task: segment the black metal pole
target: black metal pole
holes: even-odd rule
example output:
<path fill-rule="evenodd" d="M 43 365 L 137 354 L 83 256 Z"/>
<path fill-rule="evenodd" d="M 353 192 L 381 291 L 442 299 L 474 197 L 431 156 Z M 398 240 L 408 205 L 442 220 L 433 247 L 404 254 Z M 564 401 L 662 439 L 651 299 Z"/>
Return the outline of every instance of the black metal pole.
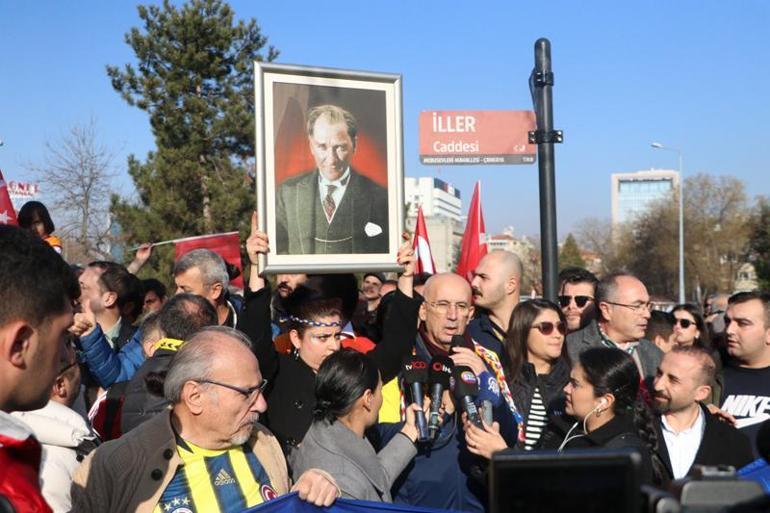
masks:
<path fill-rule="evenodd" d="M 535 43 L 535 67 L 531 81 L 537 124 L 537 130 L 530 136 L 538 145 L 541 239 L 542 272 L 543 282 L 543 297 L 555 301 L 558 293 L 557 289 L 558 261 L 555 185 L 555 159 L 554 142 L 562 142 L 562 132 L 553 130 L 553 111 L 552 98 L 553 76 L 551 65 L 551 46 L 548 39 L 540 38 Z"/>

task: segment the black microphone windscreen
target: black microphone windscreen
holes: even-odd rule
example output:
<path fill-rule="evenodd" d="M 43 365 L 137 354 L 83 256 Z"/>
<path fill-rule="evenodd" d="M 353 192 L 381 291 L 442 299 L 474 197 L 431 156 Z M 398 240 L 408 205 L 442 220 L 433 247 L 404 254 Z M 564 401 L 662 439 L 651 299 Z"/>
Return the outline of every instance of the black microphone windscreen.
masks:
<path fill-rule="evenodd" d="M 463 336 L 461 335 L 453 335 L 451 341 L 451 347 L 461 347 L 465 346 L 465 340 Z"/>
<path fill-rule="evenodd" d="M 407 384 L 418 383 L 428 383 L 428 364 L 425 359 L 418 356 L 409 356 L 404 359 L 403 364 L 403 372 L 404 380 Z"/>
<path fill-rule="evenodd" d="M 445 389 L 449 389 L 451 373 L 454 367 L 454 363 L 449 357 L 438 355 L 431 360 L 429 372 L 429 384 L 440 384 Z"/>
<path fill-rule="evenodd" d="M 465 396 L 470 396 L 474 397 L 478 395 L 479 391 L 478 382 L 476 376 L 470 368 L 466 366 L 458 366 L 453 369 L 452 375 L 454 382 L 454 393 L 455 397 L 461 398 Z"/>

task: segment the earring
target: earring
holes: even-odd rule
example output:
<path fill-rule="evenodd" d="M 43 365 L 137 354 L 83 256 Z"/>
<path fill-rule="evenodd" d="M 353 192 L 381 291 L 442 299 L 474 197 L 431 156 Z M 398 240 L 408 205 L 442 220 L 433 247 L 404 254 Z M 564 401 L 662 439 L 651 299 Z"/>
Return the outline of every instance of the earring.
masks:
<path fill-rule="evenodd" d="M 295 347 L 293 350 L 293 356 L 295 360 L 298 360 L 299 358 L 299 352 L 297 348 Z"/>

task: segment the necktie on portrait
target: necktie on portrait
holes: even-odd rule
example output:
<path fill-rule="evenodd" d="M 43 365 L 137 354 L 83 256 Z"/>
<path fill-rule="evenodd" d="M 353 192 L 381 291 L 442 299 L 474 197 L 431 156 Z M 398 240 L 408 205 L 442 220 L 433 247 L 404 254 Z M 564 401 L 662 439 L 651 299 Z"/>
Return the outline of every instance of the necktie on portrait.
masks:
<path fill-rule="evenodd" d="M 338 186 L 334 185 L 327 185 L 327 193 L 323 201 L 323 206 L 326 216 L 328 222 L 330 223 L 336 209 L 336 205 L 332 195 Z"/>

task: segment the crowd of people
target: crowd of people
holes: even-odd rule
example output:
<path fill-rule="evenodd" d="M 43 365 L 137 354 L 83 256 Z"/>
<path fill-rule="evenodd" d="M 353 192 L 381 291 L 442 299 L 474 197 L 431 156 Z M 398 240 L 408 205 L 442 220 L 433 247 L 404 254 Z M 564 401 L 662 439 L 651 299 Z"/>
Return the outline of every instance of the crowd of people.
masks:
<path fill-rule="evenodd" d="M 19 227 L 0 225 L 0 286 L 7 297 L 0 305 L 0 511 L 239 512 L 293 491 L 316 506 L 330 505 L 339 497 L 461 511 L 486 511 L 490 461 L 498 451 L 571 451 L 583 448 L 632 448 L 640 453 L 642 482 L 661 488 L 692 473 L 697 465 L 747 466 L 757 458 L 756 439 L 770 413 L 770 294 L 759 291 L 714 295 L 706 305 L 681 304 L 666 312 L 654 309 L 645 284 L 627 272 L 610 273 L 598 278 L 585 269 L 568 268 L 559 273 L 559 300 L 521 299 L 522 265 L 515 253 L 493 250 L 480 260 L 470 281 L 454 273 L 415 274 L 415 254 L 407 234 L 399 250 L 395 280 L 373 270 L 359 280 L 354 274 L 263 274 L 259 257 L 272 251 L 266 234 L 258 230 L 255 214 L 245 248 L 249 263 L 244 291 L 231 287 L 231 271 L 217 252 L 194 249 L 174 262 L 172 295 L 161 281 L 136 277 L 152 254 L 152 244 L 143 245 L 130 265 L 98 260 L 81 267 L 63 261 L 48 211 L 38 202 L 20 210 Z"/>

